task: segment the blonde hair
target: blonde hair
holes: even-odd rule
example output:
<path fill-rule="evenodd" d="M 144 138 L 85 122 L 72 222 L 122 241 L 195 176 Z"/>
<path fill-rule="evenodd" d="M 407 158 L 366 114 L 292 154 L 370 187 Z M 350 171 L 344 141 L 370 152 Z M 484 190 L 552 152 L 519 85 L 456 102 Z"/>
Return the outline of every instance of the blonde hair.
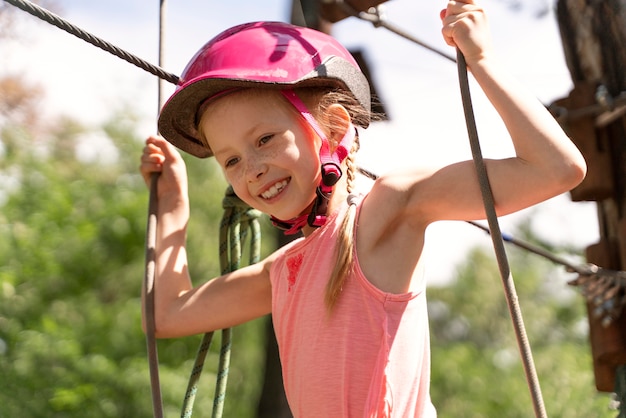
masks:
<path fill-rule="evenodd" d="M 353 269 L 354 253 L 354 230 L 356 219 L 356 203 L 350 200 L 353 192 L 356 178 L 356 167 L 354 159 L 358 146 L 358 135 L 346 160 L 347 168 L 346 172 L 347 180 L 346 186 L 349 198 L 349 205 L 343 220 L 338 241 L 338 247 L 337 258 L 332 273 L 326 286 L 325 297 L 325 303 L 329 312 L 333 309 L 339 298 L 346 279 Z"/>
<path fill-rule="evenodd" d="M 358 132 L 346 160 L 346 188 L 349 198 L 349 205 L 341 225 L 340 234 L 338 238 L 338 248 L 336 261 L 332 272 L 326 286 L 324 299 L 328 312 L 332 311 L 339 299 L 346 279 L 353 269 L 356 214 L 356 204 L 351 197 L 355 189 L 356 177 L 358 169 L 355 160 L 359 145 Z M 371 119 L 379 116 L 371 114 L 361 107 L 352 96 L 340 91 L 326 91 L 319 99 L 317 109 L 311 111 L 315 114 L 323 114 L 331 104 L 340 104 L 348 111 L 352 123 L 357 126 L 367 127 Z M 328 126 L 327 128 L 334 129 L 339 127 Z"/>

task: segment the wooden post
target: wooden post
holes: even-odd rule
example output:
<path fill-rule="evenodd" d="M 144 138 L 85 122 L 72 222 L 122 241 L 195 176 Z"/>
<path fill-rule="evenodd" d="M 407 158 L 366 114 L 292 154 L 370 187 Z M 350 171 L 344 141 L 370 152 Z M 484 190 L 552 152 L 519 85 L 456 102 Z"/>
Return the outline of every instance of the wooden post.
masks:
<path fill-rule="evenodd" d="M 575 87 L 568 98 L 558 101 L 555 105 L 566 108 L 563 125 L 583 153 L 588 163 L 588 176 L 581 186 L 571 192 L 573 201 L 588 200 L 597 201 L 600 236 L 600 242 L 589 247 L 586 254 L 588 261 L 604 268 L 616 270 L 626 270 L 626 120 L 623 116 L 608 124 L 599 123 L 598 116 L 611 110 L 611 100 L 626 89 L 626 0 L 579 1 L 575 0 L 557 0 L 557 15 L 566 61 Z M 596 386 L 599 391 L 610 392 L 615 390 L 616 368 L 626 364 L 626 315 L 622 315 L 606 327 L 593 314 L 593 307 L 588 305 L 591 347 Z M 580 112 L 585 108 L 595 110 L 591 112 Z"/>

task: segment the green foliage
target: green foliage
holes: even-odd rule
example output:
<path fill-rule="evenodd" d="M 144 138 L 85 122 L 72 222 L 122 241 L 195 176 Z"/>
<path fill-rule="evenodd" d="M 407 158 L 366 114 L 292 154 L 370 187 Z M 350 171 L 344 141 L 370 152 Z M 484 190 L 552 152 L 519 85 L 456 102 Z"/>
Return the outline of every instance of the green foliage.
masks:
<path fill-rule="evenodd" d="M 106 141 L 87 144 L 100 151 L 85 160 L 76 157 L 76 147 L 87 130 L 74 121 L 62 118 L 55 127 L 43 130 L 24 123 L 13 125 L 0 119 L 0 287 L 0 417 L 151 417 L 152 409 L 145 337 L 141 330 L 140 290 L 144 272 L 144 240 L 148 193 L 136 169 L 142 142 L 132 134 L 135 121 L 127 111 L 114 115 L 96 137 Z M 497 269 L 492 256 L 476 248 L 460 268 L 455 282 L 445 287 L 429 289 L 433 361 L 432 395 L 440 417 L 526 417 L 534 415 Z M 608 395 L 595 392 L 586 328 L 586 316 L 581 298 L 565 286 L 556 268 L 536 256 L 511 249 L 511 263 L 549 417 L 615 417 L 608 407 Z M 213 161 L 187 158 L 192 209 L 189 233 L 190 270 L 196 284 L 218 275 L 218 226 L 223 210 L 220 203 L 226 186 Z M 236 328 L 224 417 L 254 417 L 261 386 L 266 318 Z M 165 416 L 179 416 L 200 336 L 159 341 L 160 374 Z M 217 332 L 205 366 L 194 408 L 194 418 L 211 416 L 220 337 Z M 101 160 L 100 150 L 113 149 L 117 158 Z M 275 247 L 273 239 L 265 239 L 265 255 Z M 524 228 L 525 239 L 533 239 Z M 265 230 L 264 238 L 275 236 Z"/>
<path fill-rule="evenodd" d="M 487 417 L 505 417 L 509 418 L 534 416 L 532 400 L 527 384 L 498 268 L 492 253 L 476 248 L 459 269 L 456 281 L 445 287 L 432 287 L 428 289 L 432 342 L 432 397 L 440 417 L 470 418 Z M 587 333 L 587 319 L 583 300 L 573 289 L 567 288 L 557 268 L 537 256 L 511 247 L 508 252 L 512 271 L 548 416 L 564 418 L 597 417 L 615 417 L 617 412 L 609 409 L 610 395 L 596 392 Z M 528 241 L 533 238 L 528 235 L 522 238 Z"/>
<path fill-rule="evenodd" d="M 148 195 L 143 180 L 137 171 L 142 144 L 131 132 L 135 121 L 125 112 L 111 118 L 98 137 L 112 144 L 94 143 L 89 146 L 116 150 L 117 159 L 105 163 L 99 154 L 84 161 L 76 157 L 76 145 L 87 130 L 71 120 L 62 120 L 48 132 L 46 141 L 35 140 L 35 135 L 22 126 L 2 125 L 4 158 L 0 164 L 0 176 L 6 180 L 0 188 L 0 198 L 4 197 L 0 218 L 0 417 L 148 417 L 153 416 L 145 337 L 141 329 L 140 291 L 144 273 L 144 245 Z M 189 159 L 193 219 L 189 230 L 191 270 L 196 284 L 215 276 L 219 271 L 217 233 L 225 184 L 214 164 Z M 264 349 L 264 318 L 235 329 L 225 416 L 253 417 L 260 390 Z M 166 416 L 179 416 L 189 377 L 201 336 L 159 342 L 160 377 Z M 207 417 L 211 415 L 220 336 L 218 331 L 206 363 L 194 409 L 194 417 Z"/>

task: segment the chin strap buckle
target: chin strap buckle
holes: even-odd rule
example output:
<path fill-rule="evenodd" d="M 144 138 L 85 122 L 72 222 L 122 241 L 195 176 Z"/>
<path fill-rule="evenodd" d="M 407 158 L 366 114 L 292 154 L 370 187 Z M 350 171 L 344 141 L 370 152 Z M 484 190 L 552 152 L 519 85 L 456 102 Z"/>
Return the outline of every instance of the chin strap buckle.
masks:
<path fill-rule="evenodd" d="M 332 162 L 327 162 L 323 164 L 322 163 L 321 168 L 322 182 L 324 186 L 331 188 L 339 181 L 342 176 L 342 171 L 340 167 L 336 163 Z"/>

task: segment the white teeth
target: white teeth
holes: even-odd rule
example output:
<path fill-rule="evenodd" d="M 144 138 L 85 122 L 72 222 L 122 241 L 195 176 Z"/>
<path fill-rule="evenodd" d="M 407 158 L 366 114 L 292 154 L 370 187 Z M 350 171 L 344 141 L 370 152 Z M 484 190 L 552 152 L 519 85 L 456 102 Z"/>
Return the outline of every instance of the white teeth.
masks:
<path fill-rule="evenodd" d="M 269 199 L 275 196 L 288 184 L 288 180 L 283 180 L 285 181 L 278 182 L 266 191 L 260 195 L 265 199 Z"/>

